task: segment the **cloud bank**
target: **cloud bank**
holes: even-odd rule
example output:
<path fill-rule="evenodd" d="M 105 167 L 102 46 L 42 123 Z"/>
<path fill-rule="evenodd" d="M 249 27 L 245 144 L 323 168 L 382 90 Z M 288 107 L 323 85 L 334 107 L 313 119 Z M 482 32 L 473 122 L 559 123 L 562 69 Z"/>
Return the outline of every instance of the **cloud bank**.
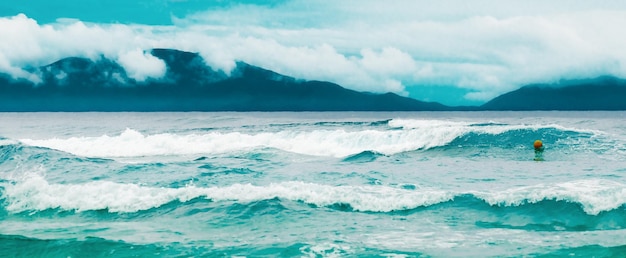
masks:
<path fill-rule="evenodd" d="M 525 84 L 610 75 L 626 78 L 626 34 L 622 33 L 626 23 L 626 5 L 615 2 L 601 4 L 578 1 L 514 1 L 500 4 L 496 1 L 473 1 L 471 5 L 462 1 L 395 1 L 391 3 L 376 1 L 315 1 L 293 0 L 259 5 L 250 3 L 232 4 L 195 12 L 183 17 L 173 17 L 169 25 L 153 25 L 106 23 L 93 23 L 69 19 L 60 19 L 55 22 L 42 24 L 24 14 L 0 18 L 0 71 L 18 78 L 38 79 L 22 69 L 28 66 L 45 65 L 67 56 L 78 56 L 96 59 L 102 56 L 117 60 L 124 66 L 131 77 L 139 81 L 163 76 L 165 69 L 164 63 L 143 51 L 152 48 L 172 48 L 200 53 L 208 65 L 228 73 L 238 60 L 303 79 L 332 81 L 350 89 L 375 92 L 393 92 L 421 99 L 429 97 L 413 95 L 421 86 L 449 90 L 453 87 L 467 92 L 458 99 L 430 99 L 449 104 L 480 103 Z"/>

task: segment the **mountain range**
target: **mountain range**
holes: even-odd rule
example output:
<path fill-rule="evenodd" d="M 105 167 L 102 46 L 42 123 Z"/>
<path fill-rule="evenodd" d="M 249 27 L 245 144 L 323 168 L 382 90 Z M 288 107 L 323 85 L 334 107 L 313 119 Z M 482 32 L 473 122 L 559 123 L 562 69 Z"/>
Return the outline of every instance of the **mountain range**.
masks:
<path fill-rule="evenodd" d="M 537 84 L 525 86 L 517 90 L 503 94 L 486 103 L 480 107 L 483 110 L 514 110 L 518 111 L 537 110 L 626 110 L 626 80 L 621 79 L 609 76 L 604 76 L 592 79 L 563 81 L 555 84 Z"/>
<path fill-rule="evenodd" d="M 230 74 L 213 70 L 198 54 L 170 49 L 152 49 L 150 54 L 166 63 L 166 74 L 160 79 L 149 78 L 144 81 L 138 81 L 130 77 L 122 66 L 114 61 L 103 57 L 95 61 L 85 58 L 69 57 L 42 67 L 24 68 L 30 72 L 39 75 L 42 81 L 38 84 L 24 79 L 17 80 L 8 74 L 0 74 L 0 112 L 41 111 L 252 111 L 440 111 L 463 110 L 626 110 L 626 81 L 612 77 L 602 77 L 590 80 L 572 81 L 558 84 L 530 85 L 497 97 L 481 106 L 471 107 L 452 107 L 433 102 L 425 102 L 391 93 L 378 94 L 349 90 L 331 82 L 301 80 L 238 61 Z"/>

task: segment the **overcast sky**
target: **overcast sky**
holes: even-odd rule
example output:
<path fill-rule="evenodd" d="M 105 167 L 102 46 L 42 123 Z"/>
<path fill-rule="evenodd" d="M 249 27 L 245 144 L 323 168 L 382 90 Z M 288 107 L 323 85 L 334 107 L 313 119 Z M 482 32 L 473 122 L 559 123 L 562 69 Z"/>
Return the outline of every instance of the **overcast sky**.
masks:
<path fill-rule="evenodd" d="M 384 1 L 346 0 L 339 1 L 323 0 L 212 1 L 204 0 L 85 0 L 79 1 L 57 0 L 3 0 L 0 4 L 0 71 L 32 80 L 38 79 L 21 68 L 45 65 L 67 56 L 98 58 L 102 55 L 120 62 L 131 76 L 139 80 L 163 76 L 165 67 L 162 61 L 143 51 L 152 48 L 173 48 L 200 53 L 212 68 L 229 72 L 239 60 L 287 75 L 304 79 L 332 81 L 351 89 L 374 92 L 392 92 L 422 100 L 439 102 L 450 105 L 476 105 L 526 84 L 611 75 L 626 78 L 626 1 L 534 1 L 441 0 L 437 1 L 404 0 Z"/>

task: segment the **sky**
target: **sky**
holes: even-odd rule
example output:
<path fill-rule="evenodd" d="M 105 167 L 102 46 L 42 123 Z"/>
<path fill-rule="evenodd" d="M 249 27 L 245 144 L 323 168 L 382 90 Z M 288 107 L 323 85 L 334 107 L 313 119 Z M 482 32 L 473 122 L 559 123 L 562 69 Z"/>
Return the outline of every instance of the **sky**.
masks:
<path fill-rule="evenodd" d="M 521 1 L 473 0 L 441 0 L 437 1 L 415 0 L 376 1 L 362 0 L 254 0 L 236 1 L 214 0 L 80 0 L 3 0 L 0 4 L 0 72 L 36 81 L 37 77 L 23 68 L 46 65 L 69 55 L 97 59 L 103 56 L 117 61 L 124 66 L 130 76 L 138 80 L 162 77 L 165 73 L 165 64 L 145 51 L 154 48 L 171 48 L 199 53 L 212 68 L 229 73 L 237 61 L 242 61 L 290 76 L 303 79 L 331 81 L 350 89 L 378 93 L 391 92 L 425 101 L 434 101 L 449 105 L 479 105 L 499 95 L 533 83 L 555 83 L 561 80 L 583 79 L 607 75 L 626 78 L 626 1 L 528 0 Z"/>

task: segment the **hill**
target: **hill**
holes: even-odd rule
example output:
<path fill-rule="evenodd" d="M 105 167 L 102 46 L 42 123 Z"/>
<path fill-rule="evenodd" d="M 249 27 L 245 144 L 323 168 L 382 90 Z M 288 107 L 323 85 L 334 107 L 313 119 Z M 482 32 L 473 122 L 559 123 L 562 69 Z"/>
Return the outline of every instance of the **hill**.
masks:
<path fill-rule="evenodd" d="M 517 111 L 540 110 L 626 110 L 626 80 L 619 79 L 614 77 L 605 76 L 594 79 L 566 81 L 556 84 L 541 84 L 529 85 L 508 93 L 499 96 L 486 103 L 479 108 L 482 110 L 508 110 Z"/>
<path fill-rule="evenodd" d="M 144 81 L 138 81 L 130 77 L 124 67 L 115 61 L 102 57 L 96 60 L 74 57 L 66 58 L 45 66 L 28 68 L 31 73 L 39 75 L 42 81 L 36 84 L 26 80 L 16 80 L 7 74 L 0 74 L 0 112 L 43 111 L 265 111 L 454 111 L 507 110 L 519 111 L 542 110 L 626 110 L 626 80 L 606 76 L 587 80 L 562 81 L 556 84 L 534 84 L 503 94 L 480 106 L 460 107 L 450 107 L 434 102 L 424 102 L 390 93 L 378 94 L 349 90 L 331 82 L 300 80 L 242 62 L 236 63 L 236 67 L 228 74 L 209 67 L 198 54 L 170 49 L 152 49 L 151 54 L 165 63 L 165 74 L 161 79 L 149 78 Z"/>
<path fill-rule="evenodd" d="M 49 65 L 30 69 L 30 71 L 40 75 L 42 82 L 37 84 L 24 80 L 14 80 L 7 74 L 0 74 L 0 111 L 183 111 L 401 111 L 446 110 L 450 108 L 437 103 L 424 102 L 390 93 L 384 94 L 374 94 L 349 90 L 331 82 L 299 80 L 241 62 L 237 63 L 235 69 L 228 75 L 207 66 L 198 54 L 170 49 L 153 49 L 150 54 L 166 62 L 166 75 L 159 79 L 150 78 L 140 82 L 129 77 L 123 67 L 115 61 L 104 58 L 94 61 L 89 59 L 72 57 L 63 59 Z"/>

